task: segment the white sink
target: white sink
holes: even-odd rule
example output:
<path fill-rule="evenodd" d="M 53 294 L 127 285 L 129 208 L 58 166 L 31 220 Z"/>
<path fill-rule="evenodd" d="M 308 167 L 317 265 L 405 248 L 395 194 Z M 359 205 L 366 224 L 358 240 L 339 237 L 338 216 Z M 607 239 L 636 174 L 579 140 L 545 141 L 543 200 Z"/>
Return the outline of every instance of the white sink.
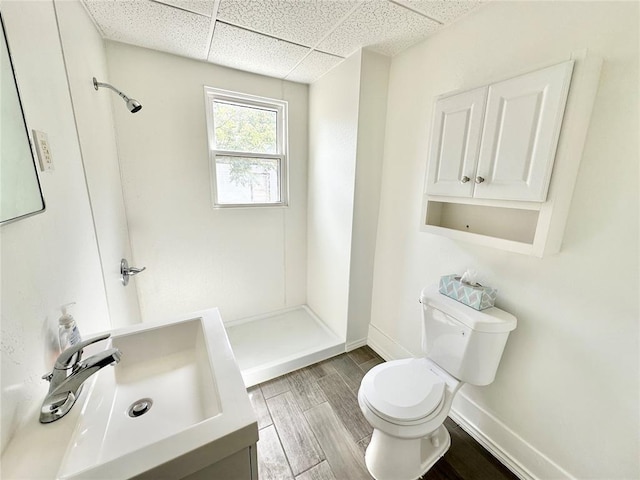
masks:
<path fill-rule="evenodd" d="M 256 420 L 217 309 L 211 309 L 174 322 L 162 324 L 144 324 L 112 332 L 109 346 L 105 341 L 104 348 L 115 347 L 122 351 L 122 360 L 113 367 L 104 367 L 84 389 L 89 389 L 85 403 L 75 407 L 82 408 L 58 473 L 58 478 L 128 478 L 141 475 L 153 478 L 158 476 L 179 478 L 193 473 L 257 441 Z M 137 401 L 151 399 L 153 403 L 146 413 L 132 418 L 127 412 Z"/>

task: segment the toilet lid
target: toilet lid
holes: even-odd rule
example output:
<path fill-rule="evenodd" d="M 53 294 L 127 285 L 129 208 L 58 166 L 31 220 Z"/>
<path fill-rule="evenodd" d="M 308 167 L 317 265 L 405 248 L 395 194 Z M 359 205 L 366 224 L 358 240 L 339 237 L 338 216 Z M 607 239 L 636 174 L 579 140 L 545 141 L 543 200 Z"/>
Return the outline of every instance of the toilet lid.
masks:
<path fill-rule="evenodd" d="M 378 365 L 368 372 L 362 382 L 363 393 L 370 407 L 391 421 L 395 419 L 405 421 L 412 421 L 426 417 L 437 408 L 443 397 L 445 386 L 445 382 L 428 368 L 427 364 L 419 359 L 411 359 L 388 362 Z"/>

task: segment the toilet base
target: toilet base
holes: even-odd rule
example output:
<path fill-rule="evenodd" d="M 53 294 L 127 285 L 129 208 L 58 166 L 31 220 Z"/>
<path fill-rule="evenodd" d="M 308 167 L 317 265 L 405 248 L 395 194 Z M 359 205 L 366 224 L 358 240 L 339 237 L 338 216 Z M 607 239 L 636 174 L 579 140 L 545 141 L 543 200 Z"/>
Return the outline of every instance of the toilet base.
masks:
<path fill-rule="evenodd" d="M 450 436 L 444 425 L 440 425 L 436 430 L 424 438 L 412 439 L 403 439 L 386 434 L 378 429 L 374 429 L 371 441 L 366 451 L 365 462 L 370 474 L 377 480 L 416 480 L 425 473 L 444 455 L 451 445 Z"/>

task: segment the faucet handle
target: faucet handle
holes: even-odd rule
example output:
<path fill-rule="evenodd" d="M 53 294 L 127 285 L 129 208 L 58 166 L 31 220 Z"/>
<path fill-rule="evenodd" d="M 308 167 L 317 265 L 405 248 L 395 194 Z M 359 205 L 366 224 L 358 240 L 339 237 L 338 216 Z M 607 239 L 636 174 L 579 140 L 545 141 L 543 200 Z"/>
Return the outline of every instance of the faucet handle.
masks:
<path fill-rule="evenodd" d="M 79 363 L 82 356 L 82 350 L 89 345 L 106 339 L 110 337 L 111 333 L 106 333 L 89 339 L 72 346 L 63 351 L 58 357 L 55 364 L 54 369 L 64 370 L 74 366 Z"/>

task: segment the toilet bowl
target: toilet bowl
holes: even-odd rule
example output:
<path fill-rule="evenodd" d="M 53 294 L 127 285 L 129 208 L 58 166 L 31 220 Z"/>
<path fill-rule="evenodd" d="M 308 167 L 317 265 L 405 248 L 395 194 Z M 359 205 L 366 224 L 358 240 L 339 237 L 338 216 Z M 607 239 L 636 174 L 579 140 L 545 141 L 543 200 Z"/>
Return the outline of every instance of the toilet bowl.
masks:
<path fill-rule="evenodd" d="M 422 327 L 425 357 L 390 361 L 376 366 L 364 376 L 358 394 L 358 401 L 363 414 L 374 430 L 365 455 L 365 462 L 370 474 L 377 480 L 413 480 L 422 476 L 445 454 L 451 443 L 449 434 L 443 424 L 449 412 L 455 395 L 463 384 L 486 385 L 493 381 L 509 332 L 516 327 L 516 317 L 494 307 L 483 311 L 476 311 L 438 293 L 437 288 L 429 287 L 422 291 L 423 318 Z"/>
<path fill-rule="evenodd" d="M 370 370 L 363 380 L 358 393 L 359 405 L 366 419 L 375 429 L 365 455 L 365 462 L 370 473 L 377 480 L 417 479 L 425 472 L 446 452 L 450 445 L 450 437 L 443 423 L 449 411 L 452 400 L 462 383 L 425 358 L 392 361 L 381 364 Z"/>

